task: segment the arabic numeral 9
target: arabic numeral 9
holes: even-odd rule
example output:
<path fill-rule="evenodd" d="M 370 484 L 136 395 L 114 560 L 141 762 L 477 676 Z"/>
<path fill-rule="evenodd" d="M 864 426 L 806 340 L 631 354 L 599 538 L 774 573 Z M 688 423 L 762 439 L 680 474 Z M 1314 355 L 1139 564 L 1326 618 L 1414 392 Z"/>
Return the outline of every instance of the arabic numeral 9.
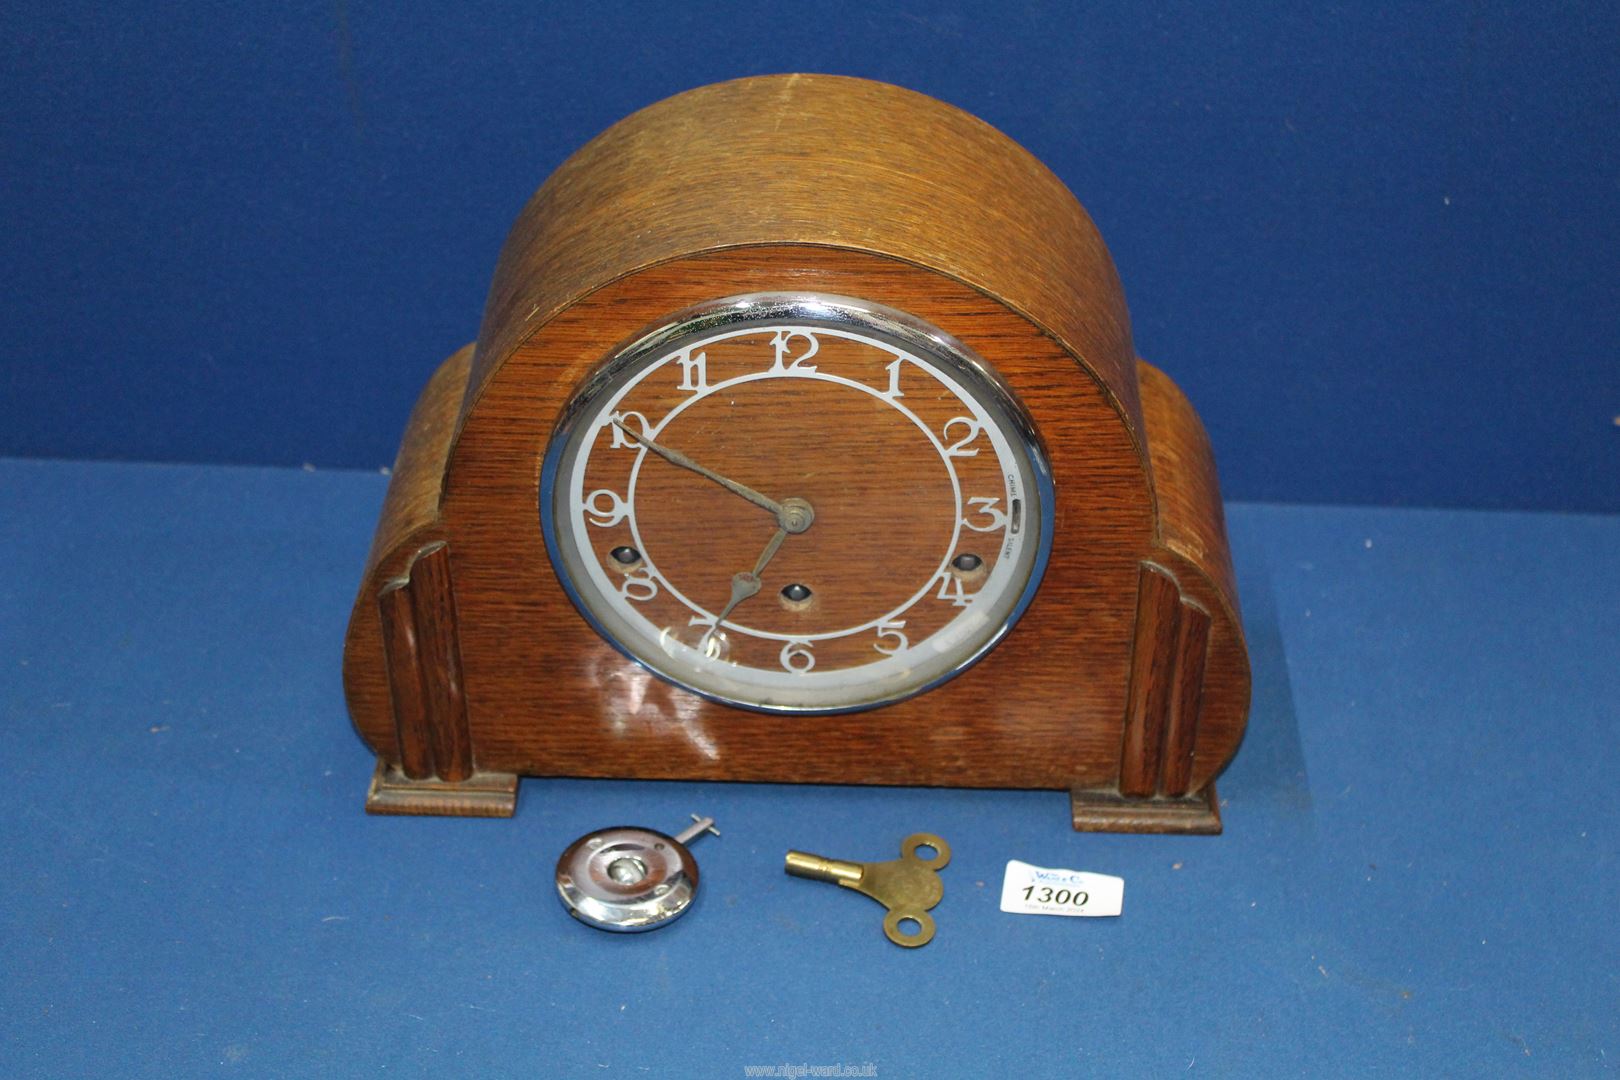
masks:
<path fill-rule="evenodd" d="M 1044 904 L 1071 905 L 1082 908 L 1089 900 L 1089 894 L 1082 890 L 1073 890 L 1062 888 L 1054 890 L 1051 886 L 1039 886 L 1031 885 L 1025 887 L 1023 891 L 1025 900 Z"/>
<path fill-rule="evenodd" d="M 607 489 L 598 489 L 587 496 L 582 507 L 589 517 L 591 524 L 600 527 L 612 527 L 631 515 L 631 509 L 628 503 L 616 493 Z"/>

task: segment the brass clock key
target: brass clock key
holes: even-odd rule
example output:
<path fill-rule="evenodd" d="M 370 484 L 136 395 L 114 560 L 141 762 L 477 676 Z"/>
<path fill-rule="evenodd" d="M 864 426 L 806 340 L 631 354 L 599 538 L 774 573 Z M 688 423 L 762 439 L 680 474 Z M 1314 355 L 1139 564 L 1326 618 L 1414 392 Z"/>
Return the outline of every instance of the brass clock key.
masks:
<path fill-rule="evenodd" d="M 937 872 L 949 863 L 950 847 L 941 837 L 926 833 L 916 833 L 902 841 L 900 859 L 878 863 L 859 863 L 832 859 L 797 851 L 788 851 L 784 870 L 790 875 L 832 882 L 869 896 L 889 909 L 883 923 L 884 932 L 891 942 L 904 947 L 921 947 L 933 939 L 936 924 L 927 912 L 939 903 L 943 895 L 943 885 Z M 913 933 L 902 932 L 901 924 L 908 921 L 915 923 L 918 929 Z M 916 852 L 923 847 L 933 848 L 935 854 L 929 858 L 920 857 Z"/>

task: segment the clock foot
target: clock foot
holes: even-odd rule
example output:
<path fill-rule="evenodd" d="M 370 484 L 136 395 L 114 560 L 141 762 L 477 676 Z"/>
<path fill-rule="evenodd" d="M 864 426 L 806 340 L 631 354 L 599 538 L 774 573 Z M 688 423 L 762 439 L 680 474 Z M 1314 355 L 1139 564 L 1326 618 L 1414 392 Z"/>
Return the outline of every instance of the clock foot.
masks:
<path fill-rule="evenodd" d="M 1071 790 L 1072 819 L 1075 830 L 1139 833 L 1171 833 L 1209 835 L 1220 834 L 1222 827 L 1215 785 L 1212 780 L 1202 791 L 1179 797 L 1154 796 L 1134 797 L 1121 795 L 1117 790 Z"/>
<path fill-rule="evenodd" d="M 433 815 L 446 816 L 511 817 L 515 810 L 519 778 L 515 774 L 483 771 L 475 772 L 465 780 L 451 782 L 434 778 L 410 779 L 397 768 L 379 759 L 366 797 L 366 811 L 373 814 Z"/>
<path fill-rule="evenodd" d="M 1116 782 L 1104 787 L 1071 789 L 1072 820 L 1075 830 L 1146 833 L 1219 834 L 1222 828 L 1213 779 L 1192 790 L 1195 751 L 1205 711 L 1204 687 L 1213 618 L 1205 608 L 1184 593 L 1175 574 L 1155 561 L 1143 560 L 1139 566 L 1136 622 L 1126 696 L 1126 706 Z"/>

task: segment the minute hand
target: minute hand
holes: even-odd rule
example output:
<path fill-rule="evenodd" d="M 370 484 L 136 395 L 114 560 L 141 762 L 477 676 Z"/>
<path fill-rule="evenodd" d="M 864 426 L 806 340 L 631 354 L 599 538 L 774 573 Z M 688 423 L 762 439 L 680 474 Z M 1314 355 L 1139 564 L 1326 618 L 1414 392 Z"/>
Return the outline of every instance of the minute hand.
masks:
<path fill-rule="evenodd" d="M 702 476 L 722 486 L 750 502 L 768 511 L 780 520 L 785 516 L 782 505 L 749 487 L 721 475 L 699 464 L 680 452 L 659 443 L 645 435 L 632 430 L 615 417 L 610 421 L 613 425 L 636 443 L 673 464 Z"/>

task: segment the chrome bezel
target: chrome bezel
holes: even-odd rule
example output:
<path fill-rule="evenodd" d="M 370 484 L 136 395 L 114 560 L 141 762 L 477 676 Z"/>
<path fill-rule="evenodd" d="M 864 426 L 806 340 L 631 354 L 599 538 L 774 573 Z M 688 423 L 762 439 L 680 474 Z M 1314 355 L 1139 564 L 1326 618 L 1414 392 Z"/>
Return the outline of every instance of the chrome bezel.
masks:
<path fill-rule="evenodd" d="M 880 707 L 932 690 L 972 667 L 1005 638 L 1033 600 L 1044 574 L 1052 544 L 1055 497 L 1049 461 L 1032 419 L 998 372 L 963 343 L 912 315 L 872 302 L 832 294 L 775 292 L 746 294 L 706 302 L 673 314 L 663 323 L 623 345 L 581 381 L 553 429 L 542 462 L 539 489 L 541 528 L 554 572 L 575 609 L 608 644 L 658 678 L 691 693 L 725 705 L 771 714 L 830 715 Z M 796 324 L 850 330 L 919 354 L 965 383 L 976 384 L 984 399 L 1010 422 L 1006 432 L 1028 461 L 1038 502 L 1039 537 L 1026 581 L 1014 605 L 993 632 L 958 663 L 921 684 L 867 700 L 830 706 L 769 703 L 741 699 L 693 685 L 631 650 L 598 616 L 576 588 L 573 571 L 556 536 L 556 478 L 580 451 L 573 439 L 581 419 L 592 414 L 592 403 L 634 374 L 643 363 L 708 337 L 742 327 L 761 330 Z"/>

